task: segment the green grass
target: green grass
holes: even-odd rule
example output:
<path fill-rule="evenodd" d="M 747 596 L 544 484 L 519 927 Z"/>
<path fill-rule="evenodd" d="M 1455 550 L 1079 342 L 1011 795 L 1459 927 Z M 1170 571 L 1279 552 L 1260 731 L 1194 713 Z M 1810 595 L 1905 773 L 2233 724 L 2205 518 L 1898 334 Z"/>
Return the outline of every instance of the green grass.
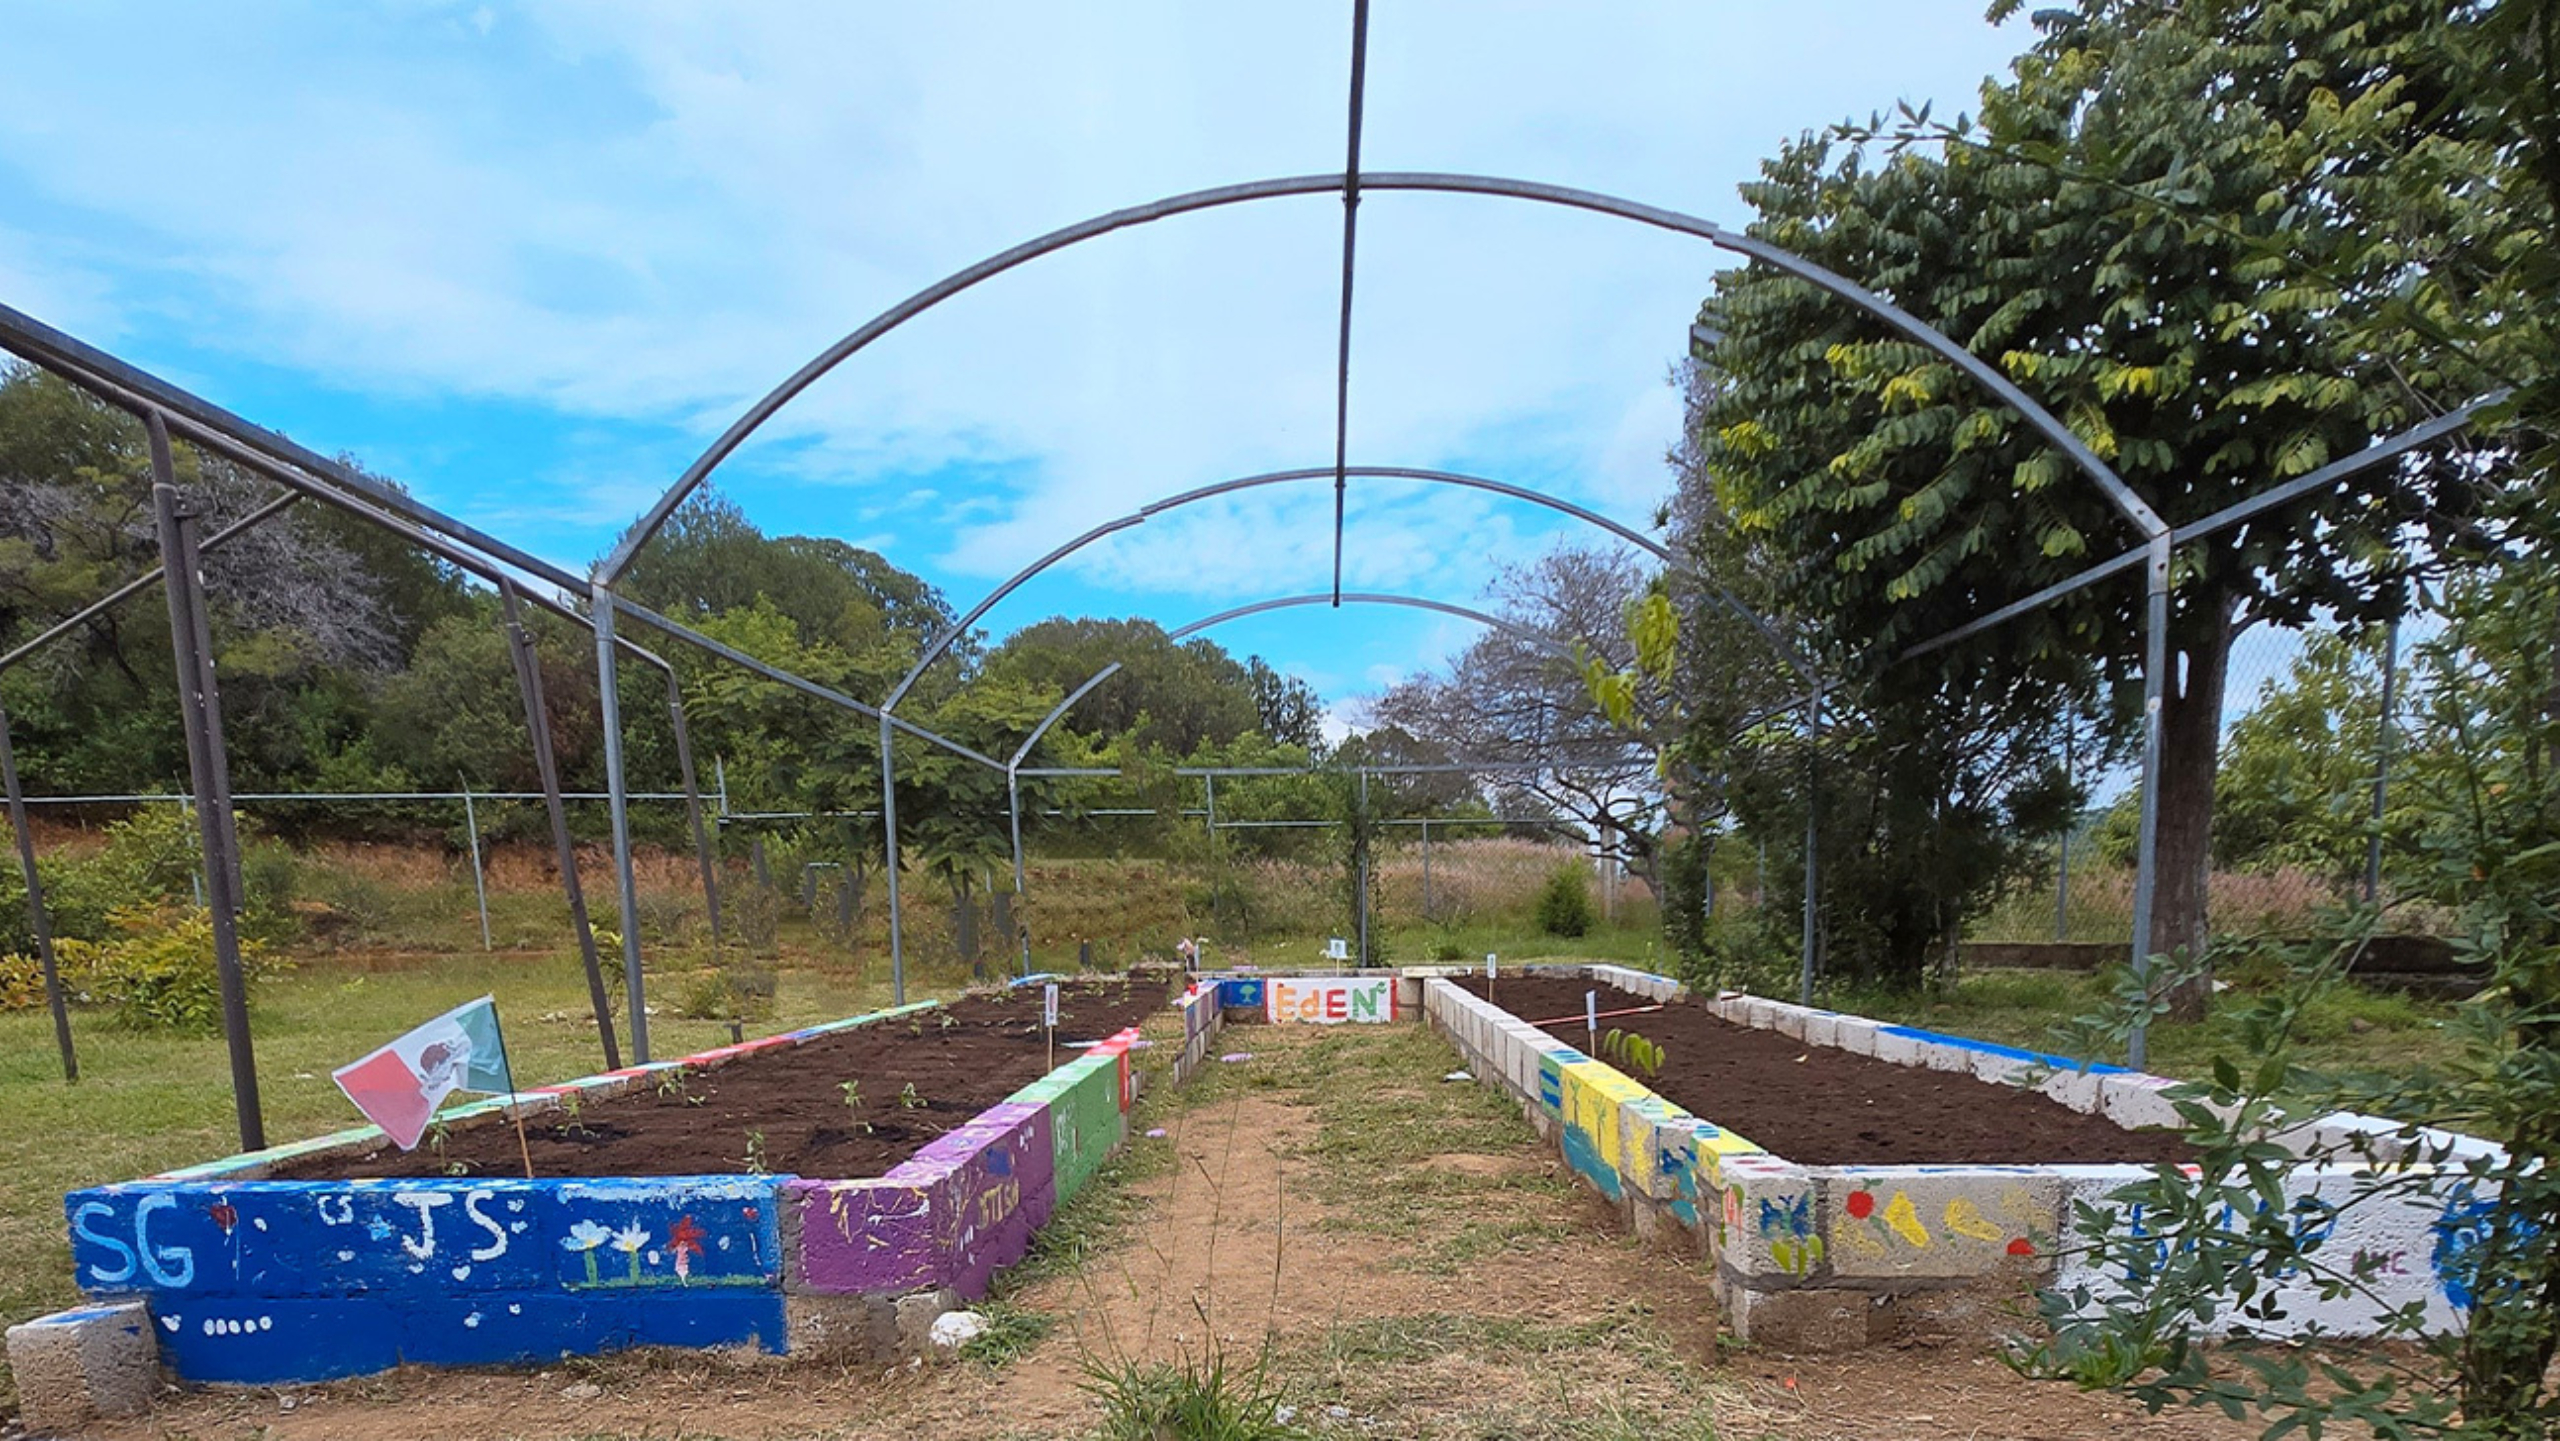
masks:
<path fill-rule="evenodd" d="M 2018 970 L 1966 973 L 1953 988 L 1911 993 L 1860 991 L 1830 997 L 1831 1007 L 1881 1019 L 2022 1047 L 2050 1049 L 2056 1023 L 2099 1010 L 2107 998 L 2096 976 L 2071 972 Z M 2310 1066 L 2401 1068 L 2447 1059 L 2458 1047 L 2444 1024 L 2453 1012 L 2448 1004 L 2342 984 L 2315 998 L 2305 1016 L 2297 1059 Z M 2230 1018 L 2240 992 L 2234 991 L 2201 1023 L 2160 1022 L 2151 1028 L 2148 1069 L 2185 1080 L 2206 1078 L 2215 1054 L 2239 1055 L 2240 1043 Z M 2083 1058 L 2121 1062 L 2120 1055 Z"/>

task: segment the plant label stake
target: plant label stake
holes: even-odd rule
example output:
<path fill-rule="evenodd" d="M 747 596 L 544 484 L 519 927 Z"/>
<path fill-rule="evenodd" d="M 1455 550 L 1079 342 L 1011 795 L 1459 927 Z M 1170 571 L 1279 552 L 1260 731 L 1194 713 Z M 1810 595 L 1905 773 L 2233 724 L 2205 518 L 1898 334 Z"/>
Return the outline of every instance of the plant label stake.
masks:
<path fill-rule="evenodd" d="M 1590 1042 L 1587 1053 L 1597 1055 L 1597 1020 L 1596 989 L 1586 991 L 1586 1026 Z"/>
<path fill-rule="evenodd" d="M 1047 1039 L 1048 1069 L 1054 1070 L 1055 1030 L 1058 1022 L 1059 988 L 1056 982 L 1044 983 L 1044 1029 Z"/>

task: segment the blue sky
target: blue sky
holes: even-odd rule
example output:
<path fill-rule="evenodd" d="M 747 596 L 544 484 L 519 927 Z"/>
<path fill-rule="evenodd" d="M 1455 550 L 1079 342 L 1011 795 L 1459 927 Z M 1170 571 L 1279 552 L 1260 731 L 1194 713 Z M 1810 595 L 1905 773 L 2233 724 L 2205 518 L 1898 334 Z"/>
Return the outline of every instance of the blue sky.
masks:
<path fill-rule="evenodd" d="M 860 6 L 386 3 L 13 6 L 0 104 L 0 298 L 325 451 L 349 451 L 439 505 L 565 565 L 590 561 L 752 399 L 845 331 L 943 274 L 1054 226 L 1182 189 L 1340 168 L 1349 4 Z M 1036 262 L 947 304 L 841 367 L 769 426 L 721 472 L 721 484 L 769 529 L 834 535 L 879 549 L 965 603 L 1063 538 L 1161 495 L 1256 471 L 1329 463 L 1340 202 L 1321 196 L 1234 208 L 1127 232 Z M 1962 108 L 2027 35 L 1983 24 L 1981 0 L 1535 6 L 1375 0 L 1364 157 L 1367 167 L 1477 171 L 1578 185 L 1739 223 L 1735 185 L 1794 133 L 1911 98 Z M 1550 488 L 1633 525 L 1648 525 L 1679 414 L 1665 377 L 1720 254 L 1694 241 L 1512 201 L 1382 194 L 1363 203 L 1349 454 L 1355 463 L 1453 468 Z M 989 618 L 998 633 L 1054 613 L 1144 614 L 1174 625 L 1254 599 L 1325 587 L 1330 488 L 1313 483 L 1183 512 L 1118 536 L 1016 595 Z M 1493 573 L 1578 532 L 1531 506 L 1391 482 L 1354 483 L 1347 584 L 1469 602 Z M 1465 623 L 1403 611 L 1303 609 L 1223 627 L 1215 638 L 1300 673 L 1340 706 L 1465 644 Z"/>

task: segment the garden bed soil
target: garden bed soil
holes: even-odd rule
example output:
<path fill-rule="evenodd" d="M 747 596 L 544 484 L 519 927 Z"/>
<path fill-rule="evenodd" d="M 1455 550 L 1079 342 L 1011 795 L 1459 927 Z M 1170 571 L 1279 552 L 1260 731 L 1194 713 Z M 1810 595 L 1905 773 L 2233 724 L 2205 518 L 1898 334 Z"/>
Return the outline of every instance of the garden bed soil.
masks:
<path fill-rule="evenodd" d="M 1659 1075 L 1633 1077 L 1666 1099 L 1799 1165 L 1971 1165 L 2188 1162 L 2192 1149 L 2171 1130 L 2127 1130 L 2102 1117 L 2077 1112 L 2038 1094 L 1953 1073 L 1896 1064 L 1722 1020 L 1694 1000 L 1680 1000 L 1650 1011 L 1600 1020 L 1602 1036 L 1615 1027 L 1643 1036 L 1666 1052 Z M 1578 1048 L 1586 1046 L 1585 992 L 1597 989 L 1601 1012 L 1654 1004 L 1645 998 L 1582 978 L 1502 977 L 1494 981 L 1489 1000 L 1511 1013 Z M 1479 997 L 1487 997 L 1487 982 L 1480 975 L 1455 982 Z"/>
<path fill-rule="evenodd" d="M 750 1054 L 708 1070 L 668 1071 L 628 1095 L 528 1115 L 524 1133 L 537 1179 L 735 1174 L 758 1170 L 828 1179 L 861 1179 L 883 1174 L 927 1144 L 1045 1075 L 1053 1064 L 1042 1026 L 1042 992 L 1028 987 L 998 996 L 970 996 L 933 1011 L 839 1031 L 791 1046 Z M 369 1154 L 320 1156 L 278 1167 L 278 1180 L 440 1177 L 521 1178 L 525 1169 L 515 1130 L 503 1117 L 491 1117 L 428 1139 L 406 1154 L 386 1145 Z M 1168 987 L 1159 977 L 1062 984 L 1055 1064 L 1064 1064 L 1089 1046 L 1164 1010 Z M 859 1109 L 848 1104 L 845 1081 L 858 1081 Z"/>

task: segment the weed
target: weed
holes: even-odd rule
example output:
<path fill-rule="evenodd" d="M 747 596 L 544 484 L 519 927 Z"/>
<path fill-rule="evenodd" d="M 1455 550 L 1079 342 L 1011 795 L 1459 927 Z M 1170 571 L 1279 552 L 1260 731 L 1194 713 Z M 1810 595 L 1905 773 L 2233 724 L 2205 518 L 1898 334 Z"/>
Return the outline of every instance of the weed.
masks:
<path fill-rule="evenodd" d="M 1294 1441 L 1309 1434 L 1281 1420 L 1282 1395 L 1263 1364 L 1241 1372 L 1230 1369 L 1222 1353 L 1204 1360 L 1188 1357 L 1179 1363 L 1123 1361 L 1109 1364 L 1088 1356 L 1080 1388 L 1099 1402 L 1105 1414 L 1099 1434 L 1109 1441 L 1159 1441 L 1177 1437 L 1187 1441 Z"/>
<path fill-rule="evenodd" d="M 760 1130 L 750 1130 L 746 1136 L 746 1151 L 743 1164 L 746 1172 L 751 1175 L 762 1176 L 771 1174 L 766 1158 L 766 1138 Z"/>
<path fill-rule="evenodd" d="M 961 1357 L 993 1369 L 1008 1364 L 1026 1354 L 1048 1336 L 1056 1323 L 1050 1314 L 996 1301 L 976 1308 L 987 1324 L 986 1329 L 961 1348 Z"/>

